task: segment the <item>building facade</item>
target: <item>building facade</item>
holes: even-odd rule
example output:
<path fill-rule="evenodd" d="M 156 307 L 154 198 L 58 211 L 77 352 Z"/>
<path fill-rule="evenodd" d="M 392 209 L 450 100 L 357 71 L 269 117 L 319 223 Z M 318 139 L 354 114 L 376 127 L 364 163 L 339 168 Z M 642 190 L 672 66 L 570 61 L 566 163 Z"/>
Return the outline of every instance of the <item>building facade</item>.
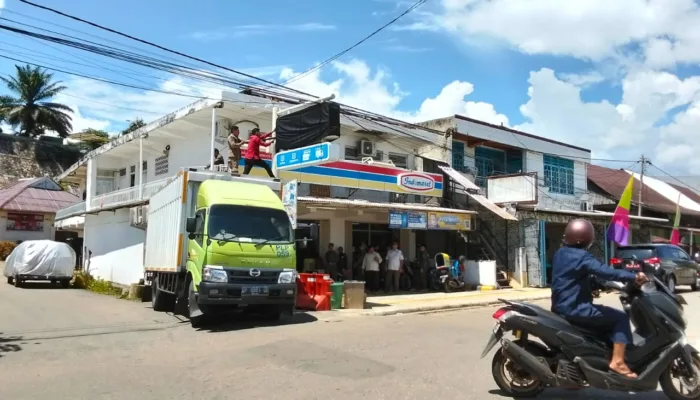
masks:
<path fill-rule="evenodd" d="M 353 246 L 372 244 L 383 248 L 398 240 L 408 259 L 413 259 L 418 243 L 434 241 L 436 248 L 432 251 L 442 251 L 443 237 L 472 228 L 473 210 L 442 208 L 443 176 L 433 165 L 438 162 L 448 163 L 451 156 L 451 139 L 438 131 L 414 126 L 385 118 L 370 118 L 353 113 L 342 113 L 340 138 L 331 143 L 342 157 L 327 164 L 281 171 L 276 175 L 284 182 L 299 181 L 298 236 L 306 236 L 309 223 L 320 226 L 320 236 L 307 247 L 298 264 L 303 265 L 306 258 L 319 258 L 330 243 L 344 247 L 349 255 Z M 138 217 L 147 212 L 148 199 L 183 168 L 209 169 L 213 145 L 226 159 L 229 155 L 226 140 L 231 124 L 239 127 L 243 140 L 254 127 L 266 132 L 272 129 L 273 110 L 291 106 L 278 100 L 247 94 L 223 92 L 220 99 L 199 101 L 121 137 L 89 153 L 56 179 L 81 187 L 85 194 L 85 201 L 62 210 L 56 216 L 57 228 L 82 230 L 85 264 L 94 276 L 119 284 L 132 284 L 143 277 L 143 257 L 146 240 L 144 227 Z M 250 175 L 264 177 L 267 173 L 255 167 Z M 269 164 L 272 155 L 268 153 L 262 156 Z M 430 220 L 439 222 L 429 227 Z M 436 234 L 427 235 L 429 229 Z"/>
<path fill-rule="evenodd" d="M 590 250 L 602 260 L 608 258 L 610 247 L 604 236 L 612 212 L 595 212 L 593 205 L 594 193 L 589 191 L 587 173 L 592 153 L 587 149 L 457 115 L 452 117 L 425 122 L 424 125 L 450 134 L 452 141 L 452 168 L 470 181 L 455 185 L 446 184 L 450 191 L 447 195 L 455 205 L 478 210 L 477 225 L 480 239 L 497 259 L 498 263 L 511 273 L 512 277 L 525 286 L 547 286 L 551 281 L 551 265 L 553 254 L 560 246 L 565 226 L 572 218 L 583 217 L 590 219 L 596 227 L 598 237 Z M 516 221 L 504 218 L 484 207 L 464 192 L 480 192 L 490 201 L 507 210 L 516 217 Z M 664 219 L 649 218 L 650 221 L 663 222 Z M 632 226 L 640 222 L 634 216 Z"/>

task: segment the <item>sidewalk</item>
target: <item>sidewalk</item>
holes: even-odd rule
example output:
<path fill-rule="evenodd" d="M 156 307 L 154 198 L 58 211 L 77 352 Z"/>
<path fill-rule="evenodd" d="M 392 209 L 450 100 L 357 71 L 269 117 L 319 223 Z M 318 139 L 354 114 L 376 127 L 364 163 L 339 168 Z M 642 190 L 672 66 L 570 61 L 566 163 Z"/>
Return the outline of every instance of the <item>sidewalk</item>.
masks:
<path fill-rule="evenodd" d="M 368 296 L 365 310 L 348 310 L 344 309 L 321 312 L 314 312 L 314 315 L 320 317 L 325 320 L 337 317 L 366 316 L 384 316 L 402 314 L 450 310 L 499 304 L 499 299 L 522 301 L 529 301 L 551 299 L 551 289 L 524 288 L 522 289 L 509 289 L 489 291 L 473 291 L 453 293 L 427 293 L 386 296 Z"/>

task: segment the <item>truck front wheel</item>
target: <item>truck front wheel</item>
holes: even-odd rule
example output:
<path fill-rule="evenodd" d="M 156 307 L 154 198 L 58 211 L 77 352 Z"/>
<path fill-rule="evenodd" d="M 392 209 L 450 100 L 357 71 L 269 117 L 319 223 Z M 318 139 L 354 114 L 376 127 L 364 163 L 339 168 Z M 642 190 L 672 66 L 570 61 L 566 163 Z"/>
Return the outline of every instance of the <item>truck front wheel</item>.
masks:
<path fill-rule="evenodd" d="M 173 294 L 164 292 L 159 289 L 159 278 L 157 277 L 153 280 L 152 287 L 152 308 L 156 311 L 160 312 L 173 311 L 175 304 L 175 297 Z"/>

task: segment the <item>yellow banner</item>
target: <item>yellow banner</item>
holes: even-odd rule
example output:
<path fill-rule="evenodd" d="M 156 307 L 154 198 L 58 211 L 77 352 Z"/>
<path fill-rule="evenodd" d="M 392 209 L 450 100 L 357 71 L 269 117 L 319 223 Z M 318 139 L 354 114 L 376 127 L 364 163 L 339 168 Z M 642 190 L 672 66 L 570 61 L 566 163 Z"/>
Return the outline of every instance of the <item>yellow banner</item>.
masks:
<path fill-rule="evenodd" d="M 428 219 L 427 223 L 428 229 L 438 229 L 449 230 L 468 231 L 472 230 L 471 215 L 467 214 L 456 214 L 437 212 L 428 212 Z"/>

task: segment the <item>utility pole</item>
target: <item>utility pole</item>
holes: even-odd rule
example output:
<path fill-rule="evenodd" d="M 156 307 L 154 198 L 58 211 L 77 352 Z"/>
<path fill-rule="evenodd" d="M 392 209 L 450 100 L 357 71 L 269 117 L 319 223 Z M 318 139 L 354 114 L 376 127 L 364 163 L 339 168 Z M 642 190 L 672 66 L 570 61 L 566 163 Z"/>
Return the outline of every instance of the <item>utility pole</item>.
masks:
<path fill-rule="evenodd" d="M 644 184 L 644 177 L 646 169 L 646 165 L 648 161 L 646 157 L 642 154 L 641 158 L 640 159 L 641 167 L 640 180 L 640 184 L 638 192 L 638 216 L 642 216 L 642 202 L 643 198 L 642 192 Z"/>

